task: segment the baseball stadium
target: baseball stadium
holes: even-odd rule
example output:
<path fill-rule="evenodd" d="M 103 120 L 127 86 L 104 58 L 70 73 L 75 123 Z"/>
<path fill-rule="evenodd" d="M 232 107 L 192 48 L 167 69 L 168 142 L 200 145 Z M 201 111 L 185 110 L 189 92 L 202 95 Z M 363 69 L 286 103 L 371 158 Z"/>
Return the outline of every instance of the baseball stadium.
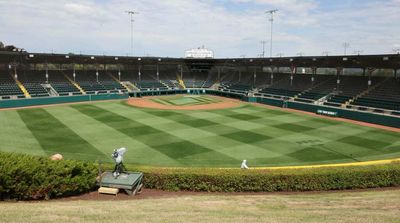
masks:
<path fill-rule="evenodd" d="M 399 222 L 400 206 L 400 57 L 400 53 L 352 54 L 345 54 L 316 56 L 280 56 L 236 57 L 216 58 L 211 50 L 201 47 L 186 51 L 185 57 L 118 55 L 31 52 L 14 46 L 0 44 L 0 214 L 5 217 L 0 222 L 116 222 L 113 212 L 121 216 L 120 222 L 129 222 L 133 219 L 151 222 Z M 271 52 L 273 17 L 277 11 L 266 11 L 271 17 Z M 137 12 L 128 11 L 133 24 L 132 16 Z"/>
<path fill-rule="evenodd" d="M 124 163 L 145 166 L 180 167 L 238 167 L 244 158 L 252 167 L 294 166 L 361 162 L 400 158 L 399 125 L 399 83 L 394 74 L 400 60 L 399 55 L 384 55 L 347 57 L 347 62 L 341 58 L 281 58 L 271 62 L 260 59 L 207 60 L 152 58 L 125 58 L 85 56 L 14 53 L 8 53 L 1 56 L 3 64 L 13 64 L 12 68 L 3 67 L 2 77 L 4 90 L 0 105 L 5 109 L 0 112 L 3 125 L 1 132 L 1 151 L 11 150 L 34 155 L 51 155 L 58 152 L 68 159 L 110 162 L 109 148 L 129 147 Z M 336 74 L 318 74 L 320 66 L 339 67 Z M 357 76 L 340 74 L 345 68 L 357 69 L 368 72 Z M 374 75 L 374 69 L 392 69 L 393 74 L 386 76 Z M 306 66 L 311 74 L 296 74 L 297 66 Z M 31 67 L 47 67 L 44 71 L 28 69 Z M 375 64 L 376 68 L 367 68 L 362 65 L 369 66 Z M 58 69 L 71 65 L 72 69 Z M 51 70 L 46 62 L 57 69 Z M 83 70 L 73 69 L 80 66 Z"/>

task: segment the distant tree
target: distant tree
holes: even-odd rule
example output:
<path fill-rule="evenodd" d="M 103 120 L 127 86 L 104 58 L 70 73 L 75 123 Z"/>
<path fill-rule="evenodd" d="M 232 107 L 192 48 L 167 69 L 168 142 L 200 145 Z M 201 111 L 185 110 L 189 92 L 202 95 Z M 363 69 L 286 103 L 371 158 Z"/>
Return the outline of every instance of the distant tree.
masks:
<path fill-rule="evenodd" d="M 4 49 L 4 45 L 3 42 L 0 41 L 0 49 Z"/>
<path fill-rule="evenodd" d="M 17 48 L 13 45 L 7 45 L 6 47 L 5 45 L 5 50 L 8 51 L 15 51 Z"/>

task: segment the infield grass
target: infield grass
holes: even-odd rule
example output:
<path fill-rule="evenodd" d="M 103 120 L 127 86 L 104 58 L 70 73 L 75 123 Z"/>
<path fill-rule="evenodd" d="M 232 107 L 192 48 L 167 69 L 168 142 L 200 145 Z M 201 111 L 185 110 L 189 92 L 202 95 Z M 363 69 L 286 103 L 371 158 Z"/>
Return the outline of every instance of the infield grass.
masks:
<path fill-rule="evenodd" d="M 12 223 L 17 222 L 92 222 L 100 223 L 105 222 L 213 222 L 269 222 L 273 223 L 284 222 L 292 223 L 305 222 L 317 223 L 358 222 L 368 223 L 385 222 L 398 223 L 400 214 L 400 190 L 390 190 L 386 191 L 352 192 L 306 194 L 284 194 L 225 196 L 221 195 L 185 196 L 138 200 L 112 201 L 100 201 L 96 200 L 86 201 L 18 202 L 6 202 L 0 203 L 0 222 Z"/>
<path fill-rule="evenodd" d="M 0 111 L 0 151 L 11 151 L 39 155 L 63 154 L 67 159 L 97 160 L 112 162 L 110 155 L 113 149 L 125 146 L 128 150 L 125 156 L 125 163 L 145 166 L 238 167 L 243 159 L 247 159 L 250 166 L 279 166 L 355 162 L 400 157 L 400 134 L 383 130 L 296 113 L 245 104 L 235 108 L 218 110 L 180 111 L 145 109 L 129 106 L 123 101 L 111 101 L 84 104 L 64 105 L 40 108 Z"/>
<path fill-rule="evenodd" d="M 172 96 L 155 97 L 151 99 L 152 101 L 165 105 L 184 106 L 193 105 L 197 105 L 208 104 L 217 102 L 221 101 L 216 98 L 206 96 L 188 95 L 183 95 L 185 96 L 179 95 L 175 95 L 173 96 Z"/>

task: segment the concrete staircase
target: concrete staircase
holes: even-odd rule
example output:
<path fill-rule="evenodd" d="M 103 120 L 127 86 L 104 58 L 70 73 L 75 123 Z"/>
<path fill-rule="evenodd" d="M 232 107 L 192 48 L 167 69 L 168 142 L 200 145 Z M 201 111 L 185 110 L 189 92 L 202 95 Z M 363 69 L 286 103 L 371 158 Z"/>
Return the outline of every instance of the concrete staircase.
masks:
<path fill-rule="evenodd" d="M 166 83 L 161 80 L 158 81 L 167 88 L 170 89 L 170 88 Z"/>
<path fill-rule="evenodd" d="M 379 83 L 375 85 L 374 85 L 371 87 L 362 92 L 353 98 L 347 101 L 343 104 L 343 107 L 345 107 L 350 104 L 350 103 L 355 101 L 357 99 L 367 94 L 378 87 L 385 83 L 387 81 L 391 79 L 392 78 L 388 77 L 386 79 Z"/>
<path fill-rule="evenodd" d="M 108 73 L 109 76 L 113 79 L 120 84 L 129 92 L 134 90 L 134 88 L 130 88 L 126 83 L 127 82 L 122 82 L 117 78 L 111 74 Z M 136 86 L 135 87 L 137 90 Z"/>
<path fill-rule="evenodd" d="M 31 96 L 27 90 L 24 86 L 19 80 L 15 78 L 15 76 L 11 74 L 12 78 L 13 78 L 20 89 L 24 94 L 26 98 L 31 98 Z"/>
<path fill-rule="evenodd" d="M 77 83 L 69 77 L 67 76 L 69 75 L 64 74 L 65 78 L 69 81 L 70 81 L 70 83 L 76 87 L 82 94 L 86 94 L 86 92 L 80 87 L 78 83 Z"/>
<path fill-rule="evenodd" d="M 177 75 L 177 79 L 180 86 L 184 89 L 186 89 L 186 87 L 184 82 L 180 77 L 178 73 Z"/>
<path fill-rule="evenodd" d="M 128 90 L 129 91 L 141 91 L 137 86 L 129 81 L 124 81 L 120 83 L 123 84 Z"/>
<path fill-rule="evenodd" d="M 59 96 L 58 92 L 50 85 L 52 84 L 41 84 L 42 87 L 47 91 L 50 96 Z"/>

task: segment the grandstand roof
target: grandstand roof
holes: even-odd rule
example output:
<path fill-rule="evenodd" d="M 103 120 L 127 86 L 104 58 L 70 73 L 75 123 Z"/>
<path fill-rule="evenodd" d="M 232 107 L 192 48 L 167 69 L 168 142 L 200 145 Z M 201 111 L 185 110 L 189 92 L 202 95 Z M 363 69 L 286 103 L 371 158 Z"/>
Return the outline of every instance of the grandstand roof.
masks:
<path fill-rule="evenodd" d="M 287 67 L 315 67 L 334 68 L 338 67 L 347 68 L 365 68 L 394 69 L 400 69 L 400 54 L 370 55 L 329 56 L 276 57 L 274 58 L 237 58 L 215 59 L 191 59 L 179 58 L 157 57 L 138 57 L 116 56 L 92 55 L 60 54 L 29 53 L 25 52 L 0 52 L 0 63 L 6 64 L 11 63 L 29 63 L 33 64 L 42 63 L 67 64 L 73 63 L 80 64 L 141 64 L 154 64 L 158 63 L 162 64 L 203 63 L 208 63 L 219 66 L 264 66 Z"/>

